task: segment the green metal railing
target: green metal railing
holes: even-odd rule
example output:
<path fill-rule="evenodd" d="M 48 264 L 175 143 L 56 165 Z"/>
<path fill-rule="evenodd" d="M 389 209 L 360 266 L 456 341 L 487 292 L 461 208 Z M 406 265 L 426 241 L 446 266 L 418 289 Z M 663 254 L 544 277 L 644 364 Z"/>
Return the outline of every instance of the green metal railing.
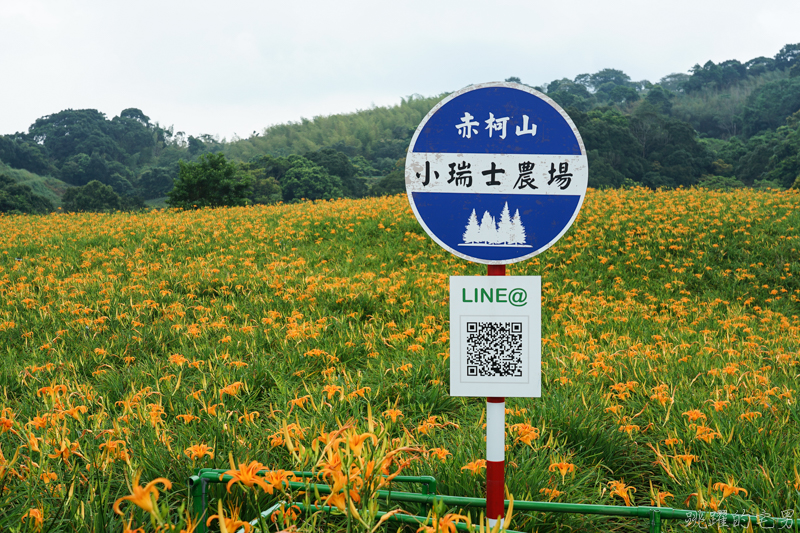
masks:
<path fill-rule="evenodd" d="M 660 533 L 663 520 L 682 520 L 689 524 L 726 527 L 746 527 L 750 524 L 755 527 L 792 529 L 797 532 L 800 527 L 800 519 L 745 514 L 683 510 L 666 507 L 638 506 L 621 506 L 514 500 L 514 511 L 528 511 L 548 513 L 569 513 L 589 515 L 599 515 L 648 519 L 650 533 Z M 400 483 L 421 483 L 423 492 L 419 493 L 378 490 L 377 497 L 392 501 L 424 504 L 430 506 L 439 501 L 450 507 L 469 508 L 486 508 L 486 498 L 480 498 L 440 495 L 436 494 L 436 479 L 431 476 L 396 476 L 393 481 Z M 234 478 L 224 474 L 225 470 L 202 469 L 190 477 L 188 483 L 192 509 L 195 515 L 201 517 L 196 533 L 206 533 L 205 516 L 207 505 L 207 484 L 212 483 L 226 483 Z M 291 489 L 317 491 L 326 494 L 331 492 L 329 485 L 301 482 L 287 482 Z M 388 520 L 418 524 L 425 523 L 429 520 L 425 517 L 398 514 L 391 516 Z M 303 511 L 332 511 L 326 506 L 295 504 Z M 311 472 L 293 472 L 297 477 L 314 478 L 318 474 Z M 466 530 L 466 524 L 458 524 L 460 530 Z M 385 512 L 379 512 L 378 517 L 384 516 Z M 510 505 L 507 499 L 504 505 Z"/>

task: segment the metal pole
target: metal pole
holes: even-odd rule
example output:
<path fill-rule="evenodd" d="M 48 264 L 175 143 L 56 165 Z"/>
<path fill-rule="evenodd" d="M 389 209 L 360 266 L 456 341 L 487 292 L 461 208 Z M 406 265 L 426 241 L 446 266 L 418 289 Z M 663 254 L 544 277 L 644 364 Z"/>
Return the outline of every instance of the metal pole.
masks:
<path fill-rule="evenodd" d="M 486 407 L 487 418 L 486 443 L 486 486 L 487 502 L 486 507 L 489 526 L 493 527 L 498 519 L 502 520 L 504 513 L 504 503 L 505 497 L 504 493 L 505 481 L 504 471 L 505 435 L 505 397 L 488 397 Z M 506 265 L 487 265 L 487 276 L 506 276 Z"/>

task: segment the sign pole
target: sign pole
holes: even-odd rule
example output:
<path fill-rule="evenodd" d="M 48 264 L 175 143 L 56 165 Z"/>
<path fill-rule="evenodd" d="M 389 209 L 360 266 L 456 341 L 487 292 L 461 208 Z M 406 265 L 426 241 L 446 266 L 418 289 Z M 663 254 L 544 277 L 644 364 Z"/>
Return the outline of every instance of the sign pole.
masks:
<path fill-rule="evenodd" d="M 567 114 L 551 99 L 532 88 L 511 82 L 493 82 L 468 86 L 448 96 L 431 109 L 415 131 L 406 156 L 405 183 L 410 206 L 423 229 L 438 244 L 457 257 L 488 266 L 487 276 L 450 276 L 450 395 L 486 399 L 486 517 L 492 526 L 503 520 L 505 505 L 505 397 L 537 398 L 541 396 L 541 278 L 537 276 L 506 276 L 506 265 L 529 259 L 548 249 L 565 234 L 578 215 L 588 187 L 588 158 L 577 128 Z"/>
<path fill-rule="evenodd" d="M 505 397 L 487 397 L 486 460 L 487 465 L 486 476 L 487 501 L 486 514 L 490 527 L 494 527 L 498 519 L 502 519 L 504 515 L 504 489 L 505 483 L 504 472 L 505 432 Z M 487 265 L 487 276 L 506 276 L 506 265 Z"/>

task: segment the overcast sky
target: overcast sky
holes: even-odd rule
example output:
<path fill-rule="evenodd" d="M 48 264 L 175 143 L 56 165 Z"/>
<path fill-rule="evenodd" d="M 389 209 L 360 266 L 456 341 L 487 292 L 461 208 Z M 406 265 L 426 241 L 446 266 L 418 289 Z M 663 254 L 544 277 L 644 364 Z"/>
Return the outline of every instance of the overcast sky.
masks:
<path fill-rule="evenodd" d="M 621 69 L 635 80 L 655 81 L 672 72 L 687 72 L 695 63 L 774 56 L 784 44 L 800 42 L 800 0 L 674 0 L 668 3 L 618 0 L 511 1 L 485 0 L 376 2 L 355 0 L 323 1 L 203 1 L 139 0 L 135 2 L 51 0 L 0 0 L 0 134 L 26 130 L 37 118 L 66 109 L 96 108 L 111 118 L 130 106 L 140 109 L 154 121 L 187 133 L 246 137 L 273 124 L 397 103 L 408 94 L 437 95 L 474 83 L 496 81 L 515 75 L 532 86 L 607 68 Z"/>

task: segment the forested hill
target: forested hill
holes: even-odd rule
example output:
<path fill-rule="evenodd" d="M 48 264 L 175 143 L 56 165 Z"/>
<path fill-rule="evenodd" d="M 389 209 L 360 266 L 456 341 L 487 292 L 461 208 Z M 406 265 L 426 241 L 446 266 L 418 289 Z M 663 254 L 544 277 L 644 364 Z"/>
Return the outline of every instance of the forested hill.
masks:
<path fill-rule="evenodd" d="M 0 137 L 0 211 L 41 211 L 63 202 L 68 209 L 135 208 L 144 201 L 166 196 L 178 176 L 178 160 L 193 161 L 208 153 L 221 153 L 237 163 L 238 175 L 250 181 L 249 201 L 256 202 L 390 193 L 403 191 L 403 159 L 414 130 L 425 115 L 445 94 L 430 97 L 410 96 L 396 105 L 272 126 L 249 138 L 226 141 L 209 135 L 189 136 L 153 121 L 139 109 L 131 108 L 110 119 L 96 110 L 65 110 L 37 119 L 27 131 Z M 655 82 L 633 80 L 624 72 L 609 68 L 536 87 L 564 107 L 577 125 L 590 155 L 590 187 L 615 187 L 639 184 L 653 188 L 699 185 L 709 187 L 792 187 L 800 184 L 800 43 L 785 46 L 772 57 L 697 64 L 684 74 L 672 73 Z M 325 187 L 305 188 L 302 180 L 313 178 Z"/>

